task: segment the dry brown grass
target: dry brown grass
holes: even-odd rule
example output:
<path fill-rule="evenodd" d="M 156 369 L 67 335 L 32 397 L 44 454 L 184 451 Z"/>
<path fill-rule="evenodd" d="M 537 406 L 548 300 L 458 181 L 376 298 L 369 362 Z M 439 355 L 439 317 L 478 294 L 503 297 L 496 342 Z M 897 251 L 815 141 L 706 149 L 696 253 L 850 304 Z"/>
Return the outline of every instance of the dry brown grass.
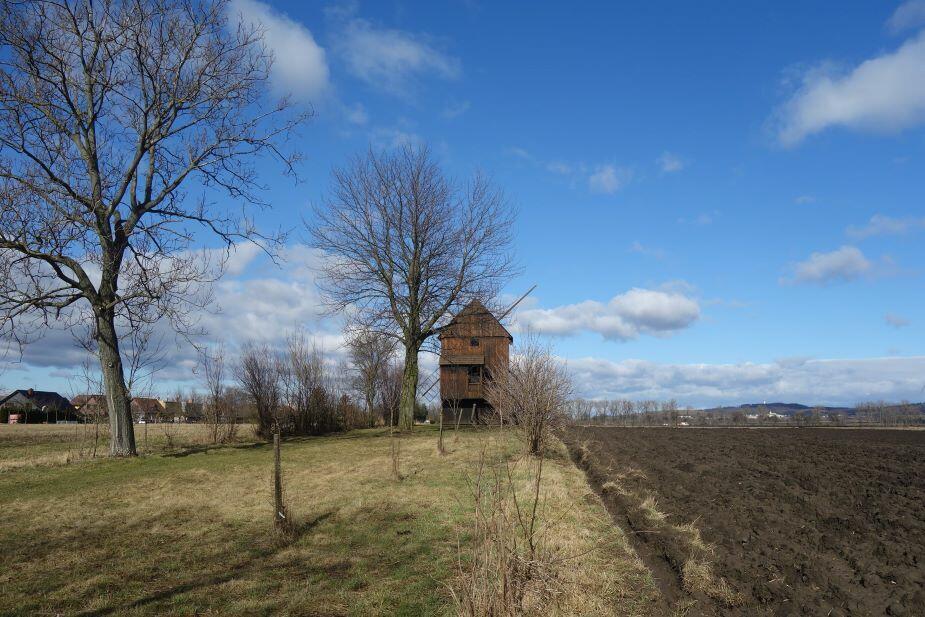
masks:
<path fill-rule="evenodd" d="M 550 444 L 551 451 L 542 459 L 519 451 L 519 446 L 506 436 L 496 440 L 489 431 L 482 442 L 474 476 L 469 482 L 475 508 L 463 532 L 471 535 L 469 546 L 462 551 L 454 596 L 459 614 L 471 616 L 556 615 L 632 615 L 649 614 L 652 608 L 639 600 L 638 589 L 646 589 L 646 602 L 655 598 L 653 583 L 644 566 L 628 548 L 626 538 L 611 522 L 602 504 L 568 461 L 565 447 L 556 440 Z M 615 552 L 623 558 L 614 559 Z"/>
<path fill-rule="evenodd" d="M 33 450 L 40 459 L 68 452 L 67 427 L 30 427 L 25 431 L 0 430 L 0 460 L 10 465 L 0 476 L 0 503 L 5 523 L 0 528 L 0 614 L 23 615 L 89 612 L 132 615 L 193 614 L 451 615 L 456 610 L 447 587 L 456 585 L 459 542 L 465 551 L 471 538 L 456 533 L 467 526 L 473 506 L 467 482 L 478 459 L 480 433 L 463 429 L 443 457 L 434 450 L 435 430 L 419 429 L 401 438 L 401 482 L 393 481 L 389 437 L 384 430 L 357 431 L 340 436 L 289 440 L 283 443 L 282 462 L 294 534 L 284 540 L 273 530 L 273 448 L 257 442 L 213 448 L 195 426 L 181 425 L 174 440 L 190 444 L 168 452 L 150 426 L 149 447 L 163 450 L 131 460 L 88 459 L 69 464 L 25 463 Z M 550 526 L 549 546 L 560 554 L 585 554 L 561 569 L 566 592 L 559 595 L 560 614 L 650 616 L 657 591 L 649 574 L 584 481 L 583 475 L 560 453 L 548 461 L 543 473 L 543 525 Z"/>
<path fill-rule="evenodd" d="M 109 424 L 103 422 L 99 424 L 28 424 L 10 425 L 0 424 L 0 473 L 23 468 L 64 465 L 108 456 Z M 158 455 L 191 448 L 212 446 L 212 427 L 205 424 L 187 424 L 160 423 L 135 426 L 136 445 L 140 455 Z M 235 433 L 232 443 L 248 443 L 254 440 L 253 426 L 243 424 Z"/>
<path fill-rule="evenodd" d="M 704 541 L 696 522 L 674 523 L 660 507 L 656 496 L 650 493 L 635 491 L 625 482 L 645 476 L 636 469 L 628 469 L 611 477 L 615 478 L 602 484 L 602 492 L 619 494 L 628 508 L 635 511 L 630 514 L 631 518 L 644 523 L 646 533 L 660 534 L 674 539 L 670 546 L 663 549 L 675 553 L 669 556 L 669 561 L 677 562 L 682 588 L 689 593 L 700 593 L 731 607 L 743 604 L 743 597 L 731 587 L 725 579 L 715 574 L 713 564 L 715 550 L 712 545 Z"/>

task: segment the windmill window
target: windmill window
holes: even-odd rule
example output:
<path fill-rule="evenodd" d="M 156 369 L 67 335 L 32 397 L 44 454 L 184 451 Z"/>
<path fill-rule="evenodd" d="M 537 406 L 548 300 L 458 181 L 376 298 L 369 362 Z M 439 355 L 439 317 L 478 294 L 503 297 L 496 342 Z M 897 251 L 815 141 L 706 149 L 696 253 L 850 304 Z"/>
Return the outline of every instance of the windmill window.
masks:
<path fill-rule="evenodd" d="M 474 337 L 470 338 L 470 346 L 473 347 L 477 347 L 481 344 L 480 343 L 478 339 Z"/>
<path fill-rule="evenodd" d="M 481 366 L 469 366 L 468 369 L 468 383 L 471 385 L 476 385 L 481 383 L 482 379 Z"/>

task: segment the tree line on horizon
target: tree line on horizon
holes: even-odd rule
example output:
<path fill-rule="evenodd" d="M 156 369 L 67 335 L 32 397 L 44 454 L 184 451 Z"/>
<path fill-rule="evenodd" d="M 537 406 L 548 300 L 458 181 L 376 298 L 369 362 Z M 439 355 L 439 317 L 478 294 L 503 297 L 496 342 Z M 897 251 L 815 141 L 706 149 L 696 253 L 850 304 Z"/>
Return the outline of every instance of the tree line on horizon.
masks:
<path fill-rule="evenodd" d="M 739 426 L 756 425 L 783 426 L 787 425 L 808 426 L 844 426 L 855 425 L 878 426 L 897 426 L 925 424 L 925 405 L 907 402 L 891 403 L 884 401 L 868 401 L 859 403 L 853 408 L 804 407 L 782 414 L 769 405 L 758 405 L 696 409 L 689 406 L 681 408 L 676 400 L 586 399 L 571 399 L 567 406 L 569 418 L 575 423 L 593 425 L 644 426 Z"/>

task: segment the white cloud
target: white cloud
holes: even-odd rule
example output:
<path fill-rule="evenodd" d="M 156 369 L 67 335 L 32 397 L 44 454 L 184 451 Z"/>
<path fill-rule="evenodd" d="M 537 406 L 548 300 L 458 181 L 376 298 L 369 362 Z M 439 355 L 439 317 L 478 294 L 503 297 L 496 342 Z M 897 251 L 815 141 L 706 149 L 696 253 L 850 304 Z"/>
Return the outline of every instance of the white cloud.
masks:
<path fill-rule="evenodd" d="M 701 316 L 698 302 L 679 291 L 634 288 L 624 293 L 616 296 L 606 303 L 591 300 L 549 309 L 531 308 L 519 311 L 514 315 L 515 329 L 519 331 L 529 330 L 541 334 L 564 336 L 575 335 L 582 331 L 589 331 L 601 334 L 605 339 L 623 341 L 636 338 L 642 333 L 664 335 L 688 327 Z"/>
<path fill-rule="evenodd" d="M 632 180 L 632 171 L 626 168 L 616 166 L 609 164 L 597 166 L 592 174 L 588 178 L 589 189 L 596 193 L 613 194 L 626 186 Z"/>
<path fill-rule="evenodd" d="M 257 256 L 261 254 L 262 250 L 255 242 L 245 242 L 234 246 L 227 252 L 227 257 L 224 265 L 225 274 L 233 276 L 240 275 L 254 260 Z"/>
<path fill-rule="evenodd" d="M 471 105 L 471 103 L 467 100 L 449 103 L 441 112 L 442 117 L 448 119 L 452 119 L 460 116 L 467 112 Z"/>
<path fill-rule="evenodd" d="M 524 148 L 515 146 L 507 149 L 507 152 L 517 158 L 529 161 L 533 161 L 533 156 Z"/>
<path fill-rule="evenodd" d="M 573 166 L 567 163 L 560 161 L 552 161 L 546 164 L 546 170 L 559 175 L 571 175 L 574 170 Z"/>
<path fill-rule="evenodd" d="M 715 211 L 704 213 L 699 213 L 696 217 L 689 219 L 685 217 L 681 217 L 677 219 L 677 223 L 683 225 L 688 224 L 698 226 L 706 226 L 712 224 L 715 216 L 719 215 L 719 210 L 713 210 Z"/>
<path fill-rule="evenodd" d="M 872 269 L 872 264 L 857 247 L 850 246 L 843 246 L 831 252 L 814 252 L 804 261 L 797 263 L 794 267 L 792 282 L 797 283 L 813 283 L 823 285 L 831 282 L 842 281 L 850 281 L 869 273 Z"/>
<path fill-rule="evenodd" d="M 850 226 L 846 231 L 847 235 L 855 238 L 862 239 L 873 236 L 882 235 L 899 235 L 918 230 L 925 230 L 925 217 L 917 218 L 913 217 L 897 218 L 876 214 L 870 220 L 865 226 L 861 227 Z"/>
<path fill-rule="evenodd" d="M 345 117 L 350 124 L 359 125 L 364 125 L 368 123 L 369 119 L 369 115 L 365 107 L 362 103 L 358 103 L 345 108 Z"/>
<path fill-rule="evenodd" d="M 568 360 L 567 365 L 574 377 L 576 394 L 589 398 L 678 399 L 682 405 L 703 406 L 768 401 L 811 404 L 852 405 L 861 401 L 876 399 L 893 400 L 920 400 L 925 379 L 925 357 L 849 359 L 805 359 L 783 360 L 767 363 L 713 364 L 663 364 L 640 360 L 613 361 L 590 357 Z"/>
<path fill-rule="evenodd" d="M 902 4 L 896 9 L 887 22 L 887 28 L 894 34 L 916 28 L 925 24 L 925 0 L 910 0 Z"/>
<path fill-rule="evenodd" d="M 664 250 L 643 245 L 640 241 L 634 241 L 630 246 L 629 251 L 635 253 L 655 258 L 660 260 L 665 258 L 666 254 Z"/>
<path fill-rule="evenodd" d="M 815 203 L 816 199 L 814 196 L 805 194 L 797 196 L 794 200 L 794 203 L 801 205 L 805 205 Z"/>
<path fill-rule="evenodd" d="M 270 79 L 273 89 L 281 94 L 290 94 L 301 100 L 316 100 L 326 94 L 330 89 L 329 74 L 325 50 L 317 44 L 311 32 L 303 25 L 263 3 L 256 0 L 230 0 L 229 9 L 233 20 L 241 19 L 246 23 L 260 26 L 264 30 L 265 44 L 275 54 Z"/>
<path fill-rule="evenodd" d="M 330 356 L 339 357 L 343 355 L 341 324 L 338 318 L 326 316 L 315 280 L 315 273 L 323 255 L 315 249 L 302 245 L 287 246 L 282 252 L 279 267 L 266 259 L 260 259 L 260 248 L 248 242 L 229 255 L 225 276 L 212 287 L 214 300 L 209 310 L 196 313 L 197 325 L 207 333 L 199 342 L 208 343 L 223 340 L 232 352 L 246 340 L 282 347 L 288 334 L 302 327 Z M 57 328 L 48 328 L 44 337 L 25 347 L 21 364 L 8 364 L 15 356 L 2 357 L 0 368 L 10 370 L 9 386 L 16 378 L 16 368 L 56 369 L 58 377 L 77 374 L 77 370 L 87 357 L 85 352 L 77 346 L 70 332 Z M 166 368 L 156 376 L 160 386 L 169 386 L 169 381 L 189 381 L 197 379 L 191 372 L 197 361 L 197 352 L 188 342 L 175 336 L 166 322 L 157 326 L 165 342 Z"/>
<path fill-rule="evenodd" d="M 778 139 L 784 146 L 794 146 L 809 136 L 835 126 L 885 133 L 893 133 L 916 126 L 925 121 L 925 33 L 921 33 L 906 42 L 897 50 L 865 61 L 847 73 L 836 73 L 825 66 L 815 68 L 803 74 L 801 86 L 793 96 L 779 111 Z"/>
<path fill-rule="evenodd" d="M 685 162 L 680 157 L 670 152 L 666 151 L 656 160 L 660 168 L 663 173 L 671 173 L 681 171 L 685 166 Z"/>
<path fill-rule="evenodd" d="M 902 328 L 910 325 L 910 321 L 902 316 L 892 313 L 888 313 L 884 315 L 884 321 L 889 325 L 895 328 Z"/>
<path fill-rule="evenodd" d="M 429 37 L 392 29 L 377 28 L 366 20 L 355 18 L 345 22 L 342 32 L 338 36 L 335 48 L 342 57 L 351 73 L 371 86 L 399 95 L 407 95 L 421 77 L 435 76 L 445 79 L 456 79 L 462 70 L 459 60 L 442 52 L 434 46 Z"/>
<path fill-rule="evenodd" d="M 424 142 L 423 138 L 415 132 L 405 130 L 393 127 L 378 127 L 370 132 L 370 140 L 372 144 L 378 148 L 387 149 L 399 148 L 408 145 L 419 145 Z"/>

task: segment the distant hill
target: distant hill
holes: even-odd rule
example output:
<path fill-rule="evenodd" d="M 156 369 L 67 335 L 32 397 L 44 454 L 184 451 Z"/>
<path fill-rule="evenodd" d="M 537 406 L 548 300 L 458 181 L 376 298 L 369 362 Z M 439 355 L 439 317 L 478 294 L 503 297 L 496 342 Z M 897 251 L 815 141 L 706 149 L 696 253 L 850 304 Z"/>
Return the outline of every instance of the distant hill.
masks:
<path fill-rule="evenodd" d="M 730 414 L 738 411 L 750 414 L 756 413 L 760 409 L 788 416 L 792 416 L 798 413 L 817 409 L 822 413 L 839 413 L 849 417 L 855 415 L 857 411 L 855 407 L 811 406 L 795 403 L 771 402 L 773 403 L 752 403 L 735 406 L 728 406 L 703 409 L 702 411 L 723 414 Z M 911 405 L 913 410 L 920 414 L 925 413 L 925 403 L 915 403 Z M 900 410 L 900 405 L 887 405 L 883 410 L 894 412 Z"/>

